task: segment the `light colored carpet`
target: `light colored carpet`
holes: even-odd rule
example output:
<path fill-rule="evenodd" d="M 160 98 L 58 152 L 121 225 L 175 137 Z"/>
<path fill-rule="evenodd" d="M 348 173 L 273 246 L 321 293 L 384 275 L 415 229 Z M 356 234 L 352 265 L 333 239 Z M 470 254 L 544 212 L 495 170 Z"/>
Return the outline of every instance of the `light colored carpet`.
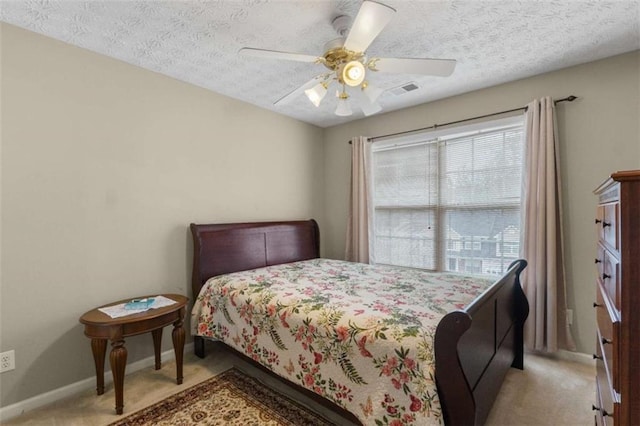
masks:
<path fill-rule="evenodd" d="M 510 369 L 487 422 L 487 426 L 574 425 L 578 426 L 593 424 L 591 404 L 594 399 L 594 384 L 595 370 L 592 365 L 545 357 L 528 353 L 525 358 L 525 371 Z M 245 362 L 222 347 L 216 346 L 207 348 L 207 357 L 202 360 L 189 353 L 185 354 L 184 381 L 182 385 L 175 385 L 175 364 L 171 362 L 166 363 L 157 372 L 151 367 L 126 376 L 124 386 L 124 414 L 130 414 L 235 366 L 284 394 L 315 410 L 338 425 L 350 425 L 346 420 Z M 3 425 L 44 425 L 91 426 L 106 425 L 118 419 L 114 409 L 114 395 L 112 386 L 108 384 L 103 395 L 97 396 L 94 390 L 88 390 L 72 398 L 59 401 L 51 405 L 27 413 L 3 423 Z"/>
<path fill-rule="evenodd" d="M 581 426 L 594 425 L 594 417 L 591 406 L 595 399 L 595 364 L 572 362 L 565 360 L 530 354 L 525 354 L 524 370 L 510 369 L 507 375 L 487 421 L 487 425 L 498 426 L 522 426 L 545 425 Z"/>

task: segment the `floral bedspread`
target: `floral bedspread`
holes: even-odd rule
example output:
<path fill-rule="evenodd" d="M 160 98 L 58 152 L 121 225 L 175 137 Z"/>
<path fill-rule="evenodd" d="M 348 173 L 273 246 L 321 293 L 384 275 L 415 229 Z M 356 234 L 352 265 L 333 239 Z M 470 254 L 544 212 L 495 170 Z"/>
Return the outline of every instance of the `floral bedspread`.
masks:
<path fill-rule="evenodd" d="M 287 379 L 305 387 L 343 407 L 355 415 L 366 425 L 411 425 L 442 424 L 443 420 L 435 384 L 433 340 L 438 322 L 447 313 L 465 306 L 493 283 L 488 279 L 323 259 L 314 259 L 215 277 L 208 281 L 197 298 L 192 313 L 192 333 L 221 340 Z"/>

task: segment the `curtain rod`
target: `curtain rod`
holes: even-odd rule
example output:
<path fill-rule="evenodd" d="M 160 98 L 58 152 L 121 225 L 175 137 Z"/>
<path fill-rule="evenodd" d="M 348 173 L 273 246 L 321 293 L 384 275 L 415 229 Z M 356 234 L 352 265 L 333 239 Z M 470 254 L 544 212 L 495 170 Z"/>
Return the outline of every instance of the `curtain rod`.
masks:
<path fill-rule="evenodd" d="M 431 126 L 411 130 L 388 134 L 384 135 L 376 136 L 369 138 L 369 142 L 373 142 L 375 139 L 379 139 L 394 136 L 437 128 L 479 119 L 513 112 L 520 111 L 526 111 L 528 107 L 524 106 L 519 108 L 512 109 L 469 118 L 459 120 L 445 123 L 441 124 L 435 124 Z M 555 99 L 554 104 L 562 102 L 572 102 L 578 98 L 573 95 L 571 95 L 565 98 L 556 100 Z M 348 143 L 350 144 L 353 142 L 349 141 Z"/>

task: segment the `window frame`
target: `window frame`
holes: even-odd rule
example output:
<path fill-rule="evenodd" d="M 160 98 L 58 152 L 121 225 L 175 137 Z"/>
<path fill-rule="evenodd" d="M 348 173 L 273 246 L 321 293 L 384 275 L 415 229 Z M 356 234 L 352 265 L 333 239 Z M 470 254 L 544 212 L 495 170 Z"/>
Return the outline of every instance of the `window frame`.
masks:
<path fill-rule="evenodd" d="M 435 153 L 437 160 L 437 169 L 435 173 L 437 177 L 437 193 L 436 202 L 418 206 L 412 205 L 397 206 L 377 205 L 374 194 L 375 190 L 374 168 L 375 161 L 372 161 L 372 177 L 371 186 L 373 218 L 370 222 L 371 230 L 370 252 L 372 256 L 372 263 L 385 264 L 376 261 L 375 256 L 376 238 L 380 237 L 376 228 L 376 217 L 379 211 L 386 211 L 396 209 L 414 209 L 424 211 L 433 215 L 434 237 L 434 256 L 433 261 L 434 269 L 418 268 L 430 271 L 450 271 L 452 257 L 448 256 L 450 242 L 460 252 L 468 250 L 472 253 L 478 253 L 479 257 L 470 257 L 471 262 L 482 257 L 482 240 L 474 237 L 467 241 L 454 241 L 446 238 L 447 227 L 445 218 L 448 213 L 458 210 L 472 211 L 495 210 L 505 212 L 516 211 L 519 215 L 521 211 L 522 193 L 516 202 L 508 202 L 473 206 L 469 205 L 444 205 L 442 201 L 441 184 L 444 175 L 442 162 L 444 156 L 441 152 L 442 146 L 446 141 L 472 136 L 518 128 L 525 130 L 525 115 L 518 115 L 505 118 L 449 128 L 409 134 L 376 142 L 372 147 L 372 160 L 376 152 L 424 144 L 435 144 Z M 506 257 L 502 246 L 498 257 L 498 244 L 504 244 L 504 235 L 502 240 L 496 243 L 496 258 L 502 261 L 505 270 L 513 259 L 511 249 Z M 470 243 L 470 249 L 465 249 L 466 243 Z M 481 274 L 490 275 L 491 273 L 480 272 Z M 391 264 L 395 266 L 412 267 L 408 266 Z M 524 151 L 524 139 L 521 147 Z"/>

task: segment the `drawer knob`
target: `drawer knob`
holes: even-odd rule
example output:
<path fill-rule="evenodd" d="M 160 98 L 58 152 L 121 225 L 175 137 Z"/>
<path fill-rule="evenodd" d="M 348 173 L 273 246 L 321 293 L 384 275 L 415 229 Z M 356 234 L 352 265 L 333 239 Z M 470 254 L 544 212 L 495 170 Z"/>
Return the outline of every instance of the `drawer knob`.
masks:
<path fill-rule="evenodd" d="M 603 273 L 602 276 L 603 280 L 604 279 L 612 278 L 610 277 L 612 276 L 605 273 Z"/>
<path fill-rule="evenodd" d="M 613 340 L 607 339 L 603 337 L 601 340 L 602 344 L 611 344 Z"/>
<path fill-rule="evenodd" d="M 595 262 L 596 264 L 601 263 L 602 263 L 602 260 L 601 260 L 597 258 L 596 257 Z"/>
<path fill-rule="evenodd" d="M 611 416 L 613 415 L 609 413 L 605 410 L 595 406 L 595 405 L 592 404 L 592 410 L 599 411 L 601 412 L 602 416 Z"/>
<path fill-rule="evenodd" d="M 603 357 L 601 356 L 599 356 L 595 354 L 591 355 L 593 356 L 593 359 L 603 360 Z"/>
<path fill-rule="evenodd" d="M 594 301 L 593 306 L 594 308 L 599 307 L 603 306 L 599 304 L 595 302 Z"/>
<path fill-rule="evenodd" d="M 602 227 L 605 228 L 611 226 L 611 224 L 610 222 L 606 222 L 603 220 L 599 219 L 595 219 L 595 224 L 597 224 L 602 223 Z"/>

